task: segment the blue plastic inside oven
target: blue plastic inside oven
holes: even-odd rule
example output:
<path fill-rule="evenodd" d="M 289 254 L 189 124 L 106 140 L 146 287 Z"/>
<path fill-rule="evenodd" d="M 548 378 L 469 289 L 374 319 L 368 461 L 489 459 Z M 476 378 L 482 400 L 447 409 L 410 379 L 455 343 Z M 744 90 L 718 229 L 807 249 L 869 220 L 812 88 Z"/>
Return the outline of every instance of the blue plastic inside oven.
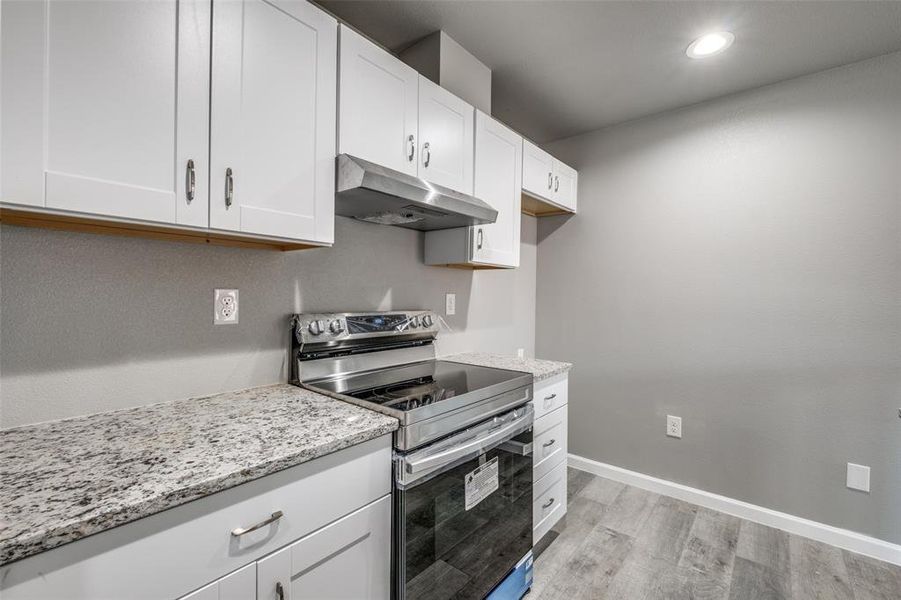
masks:
<path fill-rule="evenodd" d="M 533 557 L 530 550 L 516 565 L 503 581 L 497 585 L 491 593 L 486 598 L 486 600 L 521 600 L 531 587 L 533 580 Z"/>

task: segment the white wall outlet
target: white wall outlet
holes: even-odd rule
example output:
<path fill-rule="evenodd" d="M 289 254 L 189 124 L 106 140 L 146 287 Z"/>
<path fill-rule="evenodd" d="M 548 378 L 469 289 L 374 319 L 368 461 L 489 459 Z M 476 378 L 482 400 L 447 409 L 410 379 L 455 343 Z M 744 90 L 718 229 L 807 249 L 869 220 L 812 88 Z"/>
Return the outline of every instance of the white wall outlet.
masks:
<path fill-rule="evenodd" d="M 524 348 L 518 348 L 517 351 L 517 358 L 521 359 L 524 358 Z"/>
<path fill-rule="evenodd" d="M 846 486 L 849 488 L 869 493 L 870 489 L 870 467 L 847 462 L 847 467 Z"/>
<path fill-rule="evenodd" d="M 667 415 L 667 424 L 666 435 L 670 437 L 678 438 L 682 439 L 682 421 L 681 417 L 675 416 Z"/>
<path fill-rule="evenodd" d="M 239 321 L 239 290 L 235 289 L 216 289 L 214 295 L 214 324 L 237 324 Z"/>
<path fill-rule="evenodd" d="M 445 315 L 450 316 L 455 315 L 456 311 L 456 295 L 453 293 L 446 293 L 446 300 Z"/>

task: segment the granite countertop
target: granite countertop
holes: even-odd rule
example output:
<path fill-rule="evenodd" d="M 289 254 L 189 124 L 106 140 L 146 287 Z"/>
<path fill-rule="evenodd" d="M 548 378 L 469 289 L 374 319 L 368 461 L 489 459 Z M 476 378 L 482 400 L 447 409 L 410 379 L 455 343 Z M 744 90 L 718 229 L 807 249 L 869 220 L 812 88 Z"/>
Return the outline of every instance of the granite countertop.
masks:
<path fill-rule="evenodd" d="M 5 564 L 162 511 L 397 430 L 398 422 L 390 417 L 287 384 L 279 384 L 200 398 L 183 400 L 15 428 L 0 431 L 0 565 Z"/>
<path fill-rule="evenodd" d="M 464 353 L 441 357 L 444 360 L 517 371 L 528 372 L 533 375 L 533 380 L 537 382 L 569 371 L 572 367 L 571 363 L 529 358 L 523 358 L 487 353 L 472 352 L 474 353 Z"/>

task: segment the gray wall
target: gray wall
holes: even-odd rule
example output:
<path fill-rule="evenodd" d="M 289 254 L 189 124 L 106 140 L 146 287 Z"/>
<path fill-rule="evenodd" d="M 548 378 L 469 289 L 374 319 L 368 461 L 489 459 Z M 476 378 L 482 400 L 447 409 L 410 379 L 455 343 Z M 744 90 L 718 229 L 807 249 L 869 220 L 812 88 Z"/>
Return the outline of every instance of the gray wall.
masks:
<path fill-rule="evenodd" d="M 539 224 L 537 354 L 571 361 L 570 451 L 585 457 L 901 543 L 901 231 L 901 54 L 894 54 L 558 142 L 548 148 L 580 169 L 579 215 L 544 219 Z M 869 495 L 844 488 L 847 461 L 872 466 L 872 491 Z M 683 417 L 683 440 L 664 437 L 666 414 Z"/>
<path fill-rule="evenodd" d="M 287 253 L 216 247 L 2 226 L 0 233 L 0 424 L 4 427 L 284 381 L 287 377 L 288 315 L 293 312 L 425 308 L 443 313 L 445 292 L 457 293 L 457 315 L 446 319 L 452 331 L 439 334 L 440 353 L 480 350 L 514 354 L 518 347 L 533 355 L 537 225 L 533 218 L 523 216 L 521 267 L 515 270 L 467 271 L 422 265 L 422 233 L 337 218 L 335 247 Z M 236 326 L 213 326 L 213 289 L 219 287 L 240 289 L 240 323 Z"/>

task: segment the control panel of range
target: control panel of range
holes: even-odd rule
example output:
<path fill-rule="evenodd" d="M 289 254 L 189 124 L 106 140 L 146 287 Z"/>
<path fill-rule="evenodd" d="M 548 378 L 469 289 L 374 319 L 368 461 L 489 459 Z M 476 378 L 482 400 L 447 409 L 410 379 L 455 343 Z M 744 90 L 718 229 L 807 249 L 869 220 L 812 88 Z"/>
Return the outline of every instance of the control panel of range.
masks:
<path fill-rule="evenodd" d="M 431 311 L 394 311 L 377 313 L 342 313 L 300 314 L 295 316 L 295 333 L 298 338 L 308 342 L 321 341 L 328 339 L 349 339 L 360 337 L 403 335 L 414 332 L 423 333 L 431 332 L 437 333 L 437 319 Z"/>

